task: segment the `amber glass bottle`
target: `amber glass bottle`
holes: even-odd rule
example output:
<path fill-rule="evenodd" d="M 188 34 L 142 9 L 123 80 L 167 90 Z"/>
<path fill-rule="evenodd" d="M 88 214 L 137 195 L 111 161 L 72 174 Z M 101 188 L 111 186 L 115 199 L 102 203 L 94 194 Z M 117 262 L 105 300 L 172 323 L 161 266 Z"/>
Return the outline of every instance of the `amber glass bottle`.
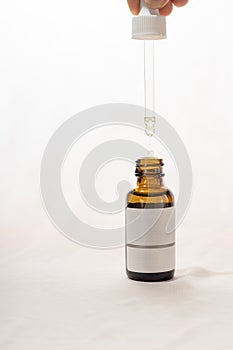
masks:
<path fill-rule="evenodd" d="M 126 270 L 127 276 L 131 279 L 139 281 L 152 282 L 169 280 L 173 278 L 175 269 L 175 246 L 174 197 L 171 191 L 163 185 L 163 160 L 156 158 L 142 158 L 137 161 L 135 174 L 137 178 L 137 186 L 127 194 L 126 219 Z M 167 229 L 170 222 L 170 231 Z"/>

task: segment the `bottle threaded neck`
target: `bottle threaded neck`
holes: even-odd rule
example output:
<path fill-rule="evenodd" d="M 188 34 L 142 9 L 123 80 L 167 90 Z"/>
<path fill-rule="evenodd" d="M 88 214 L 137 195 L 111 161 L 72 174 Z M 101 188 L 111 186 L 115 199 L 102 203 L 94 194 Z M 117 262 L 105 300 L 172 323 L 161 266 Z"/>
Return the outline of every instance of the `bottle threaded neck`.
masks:
<path fill-rule="evenodd" d="M 163 168 L 164 162 L 163 164 L 163 159 L 161 159 L 153 157 L 143 157 L 145 158 L 141 158 L 136 161 L 136 166 L 135 175 L 141 177 L 145 176 L 149 176 L 164 177 Z"/>

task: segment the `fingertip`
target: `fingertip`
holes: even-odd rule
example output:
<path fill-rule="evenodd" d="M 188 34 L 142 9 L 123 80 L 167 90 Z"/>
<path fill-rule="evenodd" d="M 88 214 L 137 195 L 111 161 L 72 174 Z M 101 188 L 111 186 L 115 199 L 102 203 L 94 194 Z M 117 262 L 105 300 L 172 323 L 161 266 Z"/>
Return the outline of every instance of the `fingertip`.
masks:
<path fill-rule="evenodd" d="M 177 7 L 181 7 L 185 6 L 188 2 L 190 0 L 172 0 L 173 4 Z"/>
<path fill-rule="evenodd" d="M 136 16 L 139 14 L 140 10 L 140 8 L 133 8 L 132 10 L 131 8 L 131 13 Z"/>
<path fill-rule="evenodd" d="M 173 10 L 173 5 L 171 1 L 170 0 L 168 4 L 167 2 L 167 5 L 160 9 L 159 10 L 160 15 L 163 16 L 167 16 L 171 14 Z"/>
<path fill-rule="evenodd" d="M 165 7 L 170 0 L 145 0 L 146 5 L 150 8 L 153 9 L 159 9 Z"/>
<path fill-rule="evenodd" d="M 140 10 L 140 0 L 127 0 L 129 8 L 132 14 L 136 16 L 139 14 Z"/>

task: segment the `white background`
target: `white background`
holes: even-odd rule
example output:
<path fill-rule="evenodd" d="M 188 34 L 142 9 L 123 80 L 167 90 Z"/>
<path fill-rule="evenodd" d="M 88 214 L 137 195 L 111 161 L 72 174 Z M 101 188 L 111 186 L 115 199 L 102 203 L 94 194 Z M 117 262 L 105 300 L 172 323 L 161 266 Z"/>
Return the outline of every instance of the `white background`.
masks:
<path fill-rule="evenodd" d="M 232 114 L 233 68 L 232 21 L 233 1 L 225 0 L 222 8 L 217 1 L 192 0 L 185 8 L 175 10 L 168 20 L 168 39 L 157 44 L 156 82 L 157 86 L 157 111 L 171 123 L 184 141 L 192 161 L 194 180 L 192 204 L 178 235 L 178 266 L 177 279 L 169 284 L 143 285 L 128 281 L 124 275 L 123 250 L 98 251 L 79 247 L 59 234 L 50 222 L 42 207 L 39 186 L 40 163 L 45 146 L 56 128 L 73 115 L 86 108 L 105 103 L 120 102 L 143 105 L 142 43 L 130 40 L 131 17 L 125 0 L 99 1 L 15 1 L 2 3 L 0 14 L 0 52 L 1 164 L 1 227 L 1 340 L 3 350 L 28 349 L 131 349 L 194 349 L 208 346 L 212 349 L 231 349 L 233 342 L 229 334 L 232 321 L 232 235 L 233 217 L 232 212 L 233 178 L 232 153 L 233 148 L 232 133 L 233 123 Z"/>

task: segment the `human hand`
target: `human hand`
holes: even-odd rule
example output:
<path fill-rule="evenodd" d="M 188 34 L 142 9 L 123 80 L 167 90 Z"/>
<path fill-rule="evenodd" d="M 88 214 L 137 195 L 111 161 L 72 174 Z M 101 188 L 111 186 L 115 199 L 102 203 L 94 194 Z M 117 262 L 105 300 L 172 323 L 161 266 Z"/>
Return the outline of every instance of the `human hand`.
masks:
<path fill-rule="evenodd" d="M 145 2 L 148 7 L 148 8 L 155 9 L 159 9 L 159 11 L 160 15 L 165 16 L 169 15 L 172 12 L 174 4 L 177 7 L 181 7 L 187 4 L 189 0 L 145 0 Z M 140 11 L 140 0 L 127 0 L 129 7 L 131 11 L 134 15 L 138 15 Z"/>

